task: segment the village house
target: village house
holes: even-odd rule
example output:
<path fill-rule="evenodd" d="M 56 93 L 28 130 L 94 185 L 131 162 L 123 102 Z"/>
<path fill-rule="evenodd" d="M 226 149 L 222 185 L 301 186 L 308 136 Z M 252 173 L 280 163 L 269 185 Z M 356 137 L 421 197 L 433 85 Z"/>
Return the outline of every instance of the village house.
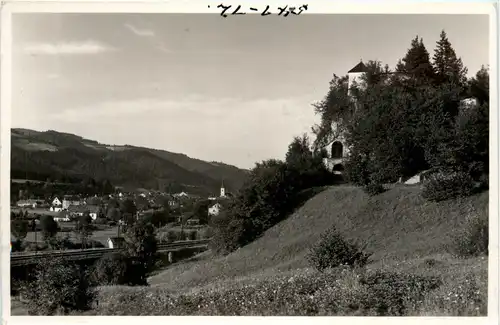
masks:
<path fill-rule="evenodd" d="M 222 206 L 220 203 L 216 203 L 208 208 L 208 215 L 211 216 L 218 216 L 222 207 Z"/>
<path fill-rule="evenodd" d="M 62 203 L 59 199 L 58 197 L 55 197 L 52 202 L 52 206 L 61 206 L 62 204 Z"/>
<path fill-rule="evenodd" d="M 183 197 L 187 197 L 190 195 L 185 192 L 181 192 L 179 193 L 173 194 L 174 197 L 179 197 L 179 198 Z"/>
<path fill-rule="evenodd" d="M 58 199 L 60 198 L 55 197 L 51 202 L 50 211 L 57 212 L 58 212 L 62 211 L 62 202 Z"/>
<path fill-rule="evenodd" d="M 82 204 L 82 202 L 80 198 L 75 196 L 64 196 L 62 203 L 62 208 L 63 210 L 67 210 L 70 206 L 77 206 Z"/>
<path fill-rule="evenodd" d="M 99 212 L 99 206 L 91 205 L 73 205 L 68 208 L 68 211 L 72 217 L 79 217 L 85 215 L 83 214 L 88 213 L 92 220 L 96 220 L 98 216 Z"/>
<path fill-rule="evenodd" d="M 20 200 L 17 202 L 17 206 L 19 207 L 28 208 L 32 208 L 34 209 L 41 205 L 43 203 L 39 200 L 29 199 L 27 200 Z"/>

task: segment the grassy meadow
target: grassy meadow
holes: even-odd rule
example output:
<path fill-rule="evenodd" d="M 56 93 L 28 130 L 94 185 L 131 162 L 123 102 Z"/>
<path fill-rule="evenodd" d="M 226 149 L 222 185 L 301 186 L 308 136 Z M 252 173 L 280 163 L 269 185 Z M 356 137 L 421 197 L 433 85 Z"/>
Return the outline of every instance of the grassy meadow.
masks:
<path fill-rule="evenodd" d="M 443 316 L 485 316 L 487 312 L 488 257 L 457 258 L 453 253 L 453 240 L 462 229 L 467 217 L 473 215 L 488 217 L 488 192 L 462 199 L 432 203 L 421 198 L 421 187 L 400 185 L 372 198 L 359 189 L 349 186 L 330 187 L 309 200 L 291 216 L 267 231 L 261 238 L 227 256 L 218 257 L 206 252 L 182 263 L 175 264 L 149 278 L 149 287 L 108 286 L 98 288 L 98 303 L 89 314 L 94 315 L 346 315 L 368 316 L 372 315 Z M 373 253 L 369 264 L 364 268 L 352 269 L 340 268 L 319 272 L 309 266 L 306 256 L 313 244 L 318 241 L 320 234 L 333 225 L 347 238 L 366 242 L 366 251 Z"/>

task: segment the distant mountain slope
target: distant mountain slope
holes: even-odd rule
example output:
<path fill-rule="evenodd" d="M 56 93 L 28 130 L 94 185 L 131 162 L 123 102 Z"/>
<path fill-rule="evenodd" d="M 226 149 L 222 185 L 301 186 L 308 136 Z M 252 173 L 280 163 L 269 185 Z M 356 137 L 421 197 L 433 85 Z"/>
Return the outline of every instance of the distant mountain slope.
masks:
<path fill-rule="evenodd" d="M 11 176 L 18 179 L 22 175 L 29 174 L 30 178 L 59 177 L 63 175 L 73 177 L 91 177 L 95 179 L 109 179 L 113 184 L 128 187 L 140 188 L 163 189 L 169 185 L 174 189 L 184 188 L 189 191 L 201 194 L 218 194 L 222 179 L 230 191 L 237 191 L 244 182 L 247 172 L 239 168 L 221 163 L 213 163 L 191 158 L 186 155 L 161 150 L 130 146 L 118 146 L 101 144 L 96 141 L 85 139 L 76 135 L 49 130 L 42 132 L 25 129 L 12 129 Z"/>

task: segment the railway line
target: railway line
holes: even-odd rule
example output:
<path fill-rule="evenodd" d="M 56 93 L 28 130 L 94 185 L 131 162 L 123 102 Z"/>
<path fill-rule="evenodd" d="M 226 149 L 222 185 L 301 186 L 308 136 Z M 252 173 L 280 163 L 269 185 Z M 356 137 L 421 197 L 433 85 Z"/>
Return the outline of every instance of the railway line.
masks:
<path fill-rule="evenodd" d="M 92 248 L 94 249 L 74 250 L 65 250 L 55 251 L 11 253 L 11 267 L 14 266 L 28 265 L 37 263 L 41 258 L 62 257 L 71 260 L 89 260 L 98 259 L 107 254 L 120 251 L 124 248 Z M 200 249 L 208 247 L 209 239 L 204 239 L 202 240 L 180 241 L 171 243 L 158 245 L 157 252 L 173 252 L 185 249 Z"/>

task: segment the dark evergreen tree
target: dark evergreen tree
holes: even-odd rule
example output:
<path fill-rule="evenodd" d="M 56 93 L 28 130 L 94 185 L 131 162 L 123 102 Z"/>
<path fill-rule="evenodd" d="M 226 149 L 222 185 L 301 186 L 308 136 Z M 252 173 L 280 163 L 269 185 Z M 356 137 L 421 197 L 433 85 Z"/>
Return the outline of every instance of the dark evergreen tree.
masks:
<path fill-rule="evenodd" d="M 366 86 L 370 86 L 378 84 L 387 81 L 390 75 L 390 70 L 388 65 L 383 66 L 381 61 L 374 60 L 370 60 L 365 64 L 366 70 L 365 74 L 362 77 L 362 81 Z"/>
<path fill-rule="evenodd" d="M 466 75 L 467 73 L 467 68 L 463 64 L 461 58 L 457 57 L 456 53 L 447 37 L 447 35 L 444 30 L 440 33 L 440 38 L 435 49 L 433 59 L 435 74 L 435 79 L 438 84 L 447 83 L 455 83 L 463 87 L 465 87 L 467 79 Z"/>
<path fill-rule="evenodd" d="M 435 76 L 433 67 L 430 61 L 429 53 L 425 47 L 422 39 L 417 36 L 412 40 L 411 45 L 403 59 L 398 64 L 395 71 L 408 76 L 410 80 L 418 84 L 425 84 L 433 81 Z"/>
<path fill-rule="evenodd" d="M 489 102 L 489 74 L 488 69 L 483 66 L 476 74 L 474 78 L 469 81 L 469 96 L 476 98 L 481 105 Z"/>

